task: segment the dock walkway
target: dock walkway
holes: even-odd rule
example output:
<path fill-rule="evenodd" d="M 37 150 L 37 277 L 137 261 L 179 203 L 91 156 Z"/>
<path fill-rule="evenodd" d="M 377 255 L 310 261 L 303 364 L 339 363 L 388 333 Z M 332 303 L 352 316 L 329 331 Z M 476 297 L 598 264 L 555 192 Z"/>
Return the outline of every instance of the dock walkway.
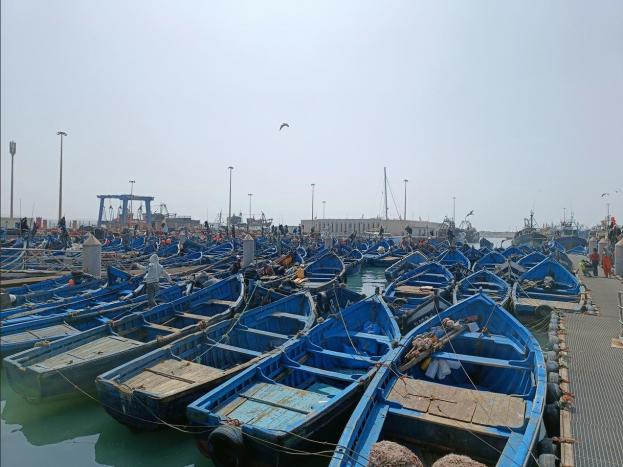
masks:
<path fill-rule="evenodd" d="M 623 289 L 623 283 L 618 279 L 606 279 L 602 274 L 601 278 L 579 276 L 588 289 L 593 302 L 599 309 L 599 315 L 577 314 L 569 313 L 565 315 L 567 342 L 570 352 L 567 357 L 571 392 L 575 394 L 575 402 L 571 420 L 573 437 L 578 441 L 572 448 L 576 467 L 623 466 L 623 348 L 612 348 L 612 338 L 617 337 L 620 332 L 618 305 L 618 292 Z"/>

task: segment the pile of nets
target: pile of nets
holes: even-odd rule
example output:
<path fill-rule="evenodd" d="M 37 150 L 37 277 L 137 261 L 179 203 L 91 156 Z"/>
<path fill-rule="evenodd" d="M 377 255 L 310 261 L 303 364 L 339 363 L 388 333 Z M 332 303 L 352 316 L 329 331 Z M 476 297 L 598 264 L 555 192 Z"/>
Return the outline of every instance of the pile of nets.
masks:
<path fill-rule="evenodd" d="M 449 454 L 437 460 L 431 467 L 486 467 L 486 465 L 474 460 L 467 456 L 454 454 Z"/>
<path fill-rule="evenodd" d="M 397 443 L 389 441 L 381 441 L 374 444 L 370 453 L 368 467 L 424 467 L 424 465 L 416 455 L 407 448 Z"/>

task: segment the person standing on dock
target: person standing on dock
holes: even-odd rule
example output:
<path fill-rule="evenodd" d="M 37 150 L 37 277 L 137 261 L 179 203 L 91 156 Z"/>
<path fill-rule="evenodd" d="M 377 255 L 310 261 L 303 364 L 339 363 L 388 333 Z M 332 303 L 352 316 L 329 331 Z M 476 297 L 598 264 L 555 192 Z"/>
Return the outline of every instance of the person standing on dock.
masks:
<path fill-rule="evenodd" d="M 611 276 L 612 262 L 610 251 L 607 248 L 604 252 L 602 260 L 602 267 L 604 271 L 605 277 L 608 278 Z"/>
<path fill-rule="evenodd" d="M 600 256 L 597 250 L 597 248 L 593 248 L 593 251 L 589 257 L 591 263 L 593 275 L 594 277 L 598 277 L 598 268 L 600 260 Z"/>
<path fill-rule="evenodd" d="M 156 306 L 156 302 L 155 297 L 159 287 L 159 282 L 161 278 L 164 278 L 171 283 L 173 282 L 170 276 L 159 262 L 159 258 L 157 254 L 152 254 L 149 259 L 149 263 L 147 267 L 137 264 L 138 267 L 146 271 L 144 279 L 148 304 L 151 307 Z"/>

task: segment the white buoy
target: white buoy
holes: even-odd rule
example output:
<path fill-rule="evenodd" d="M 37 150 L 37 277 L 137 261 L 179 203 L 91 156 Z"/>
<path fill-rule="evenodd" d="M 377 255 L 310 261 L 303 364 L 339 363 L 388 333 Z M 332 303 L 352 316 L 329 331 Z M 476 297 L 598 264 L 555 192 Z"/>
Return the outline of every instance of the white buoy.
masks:
<path fill-rule="evenodd" d="M 618 276 L 623 276 L 623 238 L 617 242 L 615 246 L 614 259 L 614 266 L 615 274 L 620 275 Z"/>
<path fill-rule="evenodd" d="M 255 241 L 253 237 L 247 234 L 243 239 L 243 252 L 242 267 L 244 268 L 248 266 L 253 262 L 255 253 Z"/>
<path fill-rule="evenodd" d="M 100 278 L 101 276 L 101 244 L 90 232 L 87 238 L 83 244 L 83 272 L 87 273 L 95 277 Z"/>

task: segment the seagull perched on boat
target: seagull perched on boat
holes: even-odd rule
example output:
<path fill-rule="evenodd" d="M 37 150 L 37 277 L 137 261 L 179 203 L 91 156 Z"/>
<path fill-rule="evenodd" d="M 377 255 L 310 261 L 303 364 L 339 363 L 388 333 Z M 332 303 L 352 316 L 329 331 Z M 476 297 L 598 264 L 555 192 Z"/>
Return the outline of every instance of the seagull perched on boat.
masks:
<path fill-rule="evenodd" d="M 285 127 L 289 128 L 290 127 L 288 123 L 282 123 L 279 128 L 279 132 L 280 131 Z"/>
<path fill-rule="evenodd" d="M 602 199 L 604 196 L 608 196 L 610 194 L 608 193 L 602 193 L 601 195 Z"/>

